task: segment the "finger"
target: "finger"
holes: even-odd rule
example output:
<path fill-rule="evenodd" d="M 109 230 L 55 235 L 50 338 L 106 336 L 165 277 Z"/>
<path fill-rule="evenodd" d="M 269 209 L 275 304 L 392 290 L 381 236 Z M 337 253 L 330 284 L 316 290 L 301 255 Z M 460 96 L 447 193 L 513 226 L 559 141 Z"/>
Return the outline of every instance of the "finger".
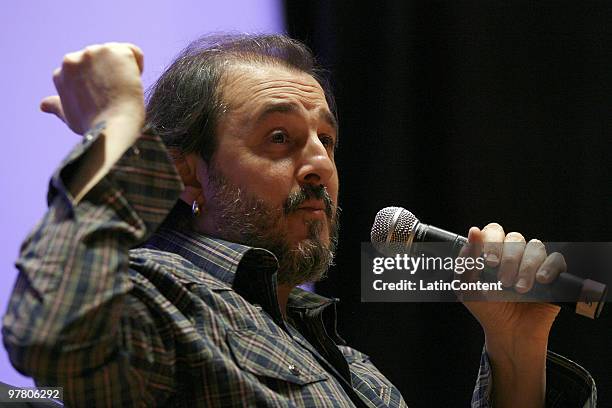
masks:
<path fill-rule="evenodd" d="M 479 228 L 475 227 L 471 227 L 468 233 L 468 243 L 461 250 L 458 257 L 463 258 L 474 258 L 478 257 L 482 253 L 483 237 L 483 233 Z M 463 281 L 467 281 L 471 282 L 476 281 L 479 277 L 481 271 L 476 268 L 472 268 L 465 270 L 461 277 Z"/>
<path fill-rule="evenodd" d="M 536 274 L 536 278 L 539 283 L 545 284 L 549 284 L 555 280 L 562 273 L 566 272 L 567 266 L 563 255 L 557 252 L 553 252 L 544 261 L 539 268 Z"/>
<path fill-rule="evenodd" d="M 464 245 L 460 251 L 458 256 L 463 257 L 477 256 L 481 254 L 483 240 L 482 231 L 477 227 L 471 227 L 468 233 L 468 244 Z"/>
<path fill-rule="evenodd" d="M 484 237 L 483 232 L 477 227 L 471 227 L 468 233 L 468 242 L 470 245 L 470 256 L 479 256 L 482 252 L 482 248 Z"/>
<path fill-rule="evenodd" d="M 482 254 L 483 235 L 481 230 L 476 227 L 471 227 L 468 233 L 468 243 L 460 250 L 458 257 L 461 258 L 473 258 L 478 257 Z M 481 291 L 457 291 L 455 292 L 459 300 L 467 304 L 471 302 L 485 300 L 486 298 Z M 476 267 L 472 268 L 466 268 L 462 274 L 455 274 L 462 282 L 474 282 L 478 280 L 481 272 L 481 270 Z"/>
<path fill-rule="evenodd" d="M 52 96 L 48 96 L 43 99 L 40 104 L 40 108 L 42 112 L 53 114 L 57 116 L 61 120 L 65 123 L 65 118 L 60 98 L 57 94 Z"/>
<path fill-rule="evenodd" d="M 502 245 L 505 237 L 505 233 L 502 226 L 496 223 L 491 223 L 483 228 L 484 240 L 484 248 L 483 246 L 484 257 L 488 266 L 493 267 L 497 267 L 503 251 Z"/>
<path fill-rule="evenodd" d="M 504 242 L 502 256 L 501 254 L 500 266 L 498 270 L 498 278 L 504 287 L 508 287 L 513 286 L 516 281 L 518 271 L 525 247 L 525 239 L 520 233 L 512 232 L 505 236 Z"/>
<path fill-rule="evenodd" d="M 533 286 L 536 273 L 546 258 L 547 254 L 544 244 L 540 241 L 536 239 L 532 239 L 527 244 L 518 271 L 518 279 L 515 285 L 515 290 L 520 293 L 527 293 Z"/>

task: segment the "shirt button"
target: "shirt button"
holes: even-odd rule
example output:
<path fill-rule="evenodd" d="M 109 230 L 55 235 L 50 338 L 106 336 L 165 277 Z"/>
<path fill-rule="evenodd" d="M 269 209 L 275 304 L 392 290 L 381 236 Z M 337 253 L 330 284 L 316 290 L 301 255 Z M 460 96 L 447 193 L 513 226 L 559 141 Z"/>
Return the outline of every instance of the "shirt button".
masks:
<path fill-rule="evenodd" d="M 294 364 L 290 364 L 288 367 L 289 370 L 291 374 L 295 376 L 299 376 L 300 375 L 300 371 L 299 370 Z"/>

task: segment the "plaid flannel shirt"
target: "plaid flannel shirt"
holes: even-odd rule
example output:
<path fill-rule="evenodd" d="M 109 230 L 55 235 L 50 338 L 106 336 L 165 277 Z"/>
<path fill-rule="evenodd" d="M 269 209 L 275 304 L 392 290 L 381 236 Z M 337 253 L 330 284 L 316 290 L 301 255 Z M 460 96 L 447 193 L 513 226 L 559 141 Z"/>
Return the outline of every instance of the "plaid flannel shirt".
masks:
<path fill-rule="evenodd" d="M 347 346 L 336 332 L 336 301 L 297 288 L 291 293 L 287 307 L 289 323 L 282 318 L 276 296 L 276 259 L 270 252 L 196 234 L 174 225 L 185 209 L 177 199 L 183 185 L 158 136 L 143 136 L 77 206 L 65 186 L 77 162 L 83 159 L 96 136 L 77 146 L 52 177 L 48 197 L 49 211 L 24 242 L 16 265 L 20 271 L 3 323 L 3 342 L 16 369 L 35 378 L 37 385 L 64 386 L 64 401 L 71 406 L 210 406 L 405 407 L 399 390 L 388 381 L 363 353 Z M 588 375 L 566 360 L 560 360 L 574 377 L 563 384 L 573 384 L 569 398 L 566 385 L 559 388 L 549 386 L 549 406 L 562 407 L 571 398 L 594 401 L 594 384 Z M 472 407 L 490 407 L 491 371 L 485 351 L 472 400 Z"/>

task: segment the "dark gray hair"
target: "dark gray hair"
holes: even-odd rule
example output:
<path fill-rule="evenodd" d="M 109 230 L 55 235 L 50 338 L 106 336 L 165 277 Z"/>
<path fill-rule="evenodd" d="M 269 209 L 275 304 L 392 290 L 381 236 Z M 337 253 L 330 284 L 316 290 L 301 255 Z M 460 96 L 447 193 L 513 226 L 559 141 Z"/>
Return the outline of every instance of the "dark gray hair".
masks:
<path fill-rule="evenodd" d="M 232 62 L 244 62 L 256 64 L 276 64 L 308 74 L 316 79 L 323 89 L 332 114 L 336 116 L 334 97 L 325 71 L 318 66 L 312 53 L 305 45 L 284 35 L 272 34 L 217 34 L 204 36 L 192 42 L 178 55 L 153 86 L 147 90 L 146 127 L 151 131 L 160 135 L 166 145 L 177 150 L 180 155 L 196 152 L 209 164 L 216 148 L 215 130 L 223 111 L 223 103 L 220 88 L 222 77 Z"/>

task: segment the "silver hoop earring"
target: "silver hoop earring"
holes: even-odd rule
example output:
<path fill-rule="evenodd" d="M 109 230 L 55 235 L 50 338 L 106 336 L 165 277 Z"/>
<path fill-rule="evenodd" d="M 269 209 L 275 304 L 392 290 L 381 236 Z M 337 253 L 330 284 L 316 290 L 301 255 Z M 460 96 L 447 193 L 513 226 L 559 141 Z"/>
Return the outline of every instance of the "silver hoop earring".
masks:
<path fill-rule="evenodd" d="M 200 213 L 200 207 L 198 203 L 194 200 L 192 204 L 192 214 L 197 217 Z"/>

